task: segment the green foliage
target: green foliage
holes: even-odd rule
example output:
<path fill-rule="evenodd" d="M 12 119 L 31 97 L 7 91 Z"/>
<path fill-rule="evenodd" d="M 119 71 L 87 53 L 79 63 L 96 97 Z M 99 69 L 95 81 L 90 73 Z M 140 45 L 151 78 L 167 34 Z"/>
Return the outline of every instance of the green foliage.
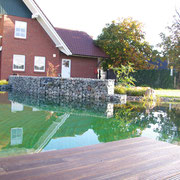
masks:
<path fill-rule="evenodd" d="M 132 96 L 144 96 L 147 89 L 148 88 L 128 88 L 127 91 L 127 95 Z"/>
<path fill-rule="evenodd" d="M 137 70 L 136 72 L 131 75 L 136 79 L 135 85 L 138 86 L 140 86 L 145 84 L 153 88 L 160 88 L 169 89 L 167 88 L 173 89 L 174 87 L 174 77 L 172 76 L 170 76 L 170 70 Z"/>
<path fill-rule="evenodd" d="M 112 69 L 114 70 L 119 84 L 122 84 L 120 85 L 125 86 L 134 85 L 135 80 L 136 81 L 130 74 L 131 72 L 131 74 L 135 72 L 134 67 L 133 69 L 133 65 L 132 63 L 128 63 L 126 66 L 122 65 L 121 64 L 120 68 L 116 68 Z"/>
<path fill-rule="evenodd" d="M 8 81 L 4 80 L 0 80 L 0 85 L 7 85 L 8 83 Z"/>
<path fill-rule="evenodd" d="M 133 63 L 137 69 L 148 69 L 152 66 L 147 62 L 148 59 L 149 61 L 152 56 L 152 47 L 145 40 L 145 34 L 142 30 L 143 27 L 141 23 L 132 19 L 133 18 L 126 18 L 122 19 L 118 19 L 120 20 L 117 22 L 113 21 L 111 24 L 107 24 L 100 35 L 99 35 L 97 41 L 96 39 L 95 44 L 103 49 L 109 57 L 101 63 L 105 71 L 109 68 L 116 67 L 120 67 L 121 64 L 125 66 L 129 63 L 127 62 Z"/>
<path fill-rule="evenodd" d="M 115 89 L 115 94 L 127 94 L 129 96 L 144 96 L 147 89 L 147 87 L 130 87 L 116 86 Z"/>
<path fill-rule="evenodd" d="M 114 90 L 115 94 L 126 94 L 126 88 L 122 86 L 115 86 Z"/>
<path fill-rule="evenodd" d="M 162 53 L 164 57 L 164 59 L 168 59 L 170 63 L 170 66 L 174 66 L 176 69 L 176 70 L 180 71 L 180 14 L 177 10 L 176 13 L 176 15 L 174 17 L 174 21 L 171 26 L 168 26 L 167 28 L 170 34 L 168 35 L 164 34 L 166 33 L 161 33 L 160 36 L 162 40 L 162 41 L 159 45 L 162 49 Z"/>

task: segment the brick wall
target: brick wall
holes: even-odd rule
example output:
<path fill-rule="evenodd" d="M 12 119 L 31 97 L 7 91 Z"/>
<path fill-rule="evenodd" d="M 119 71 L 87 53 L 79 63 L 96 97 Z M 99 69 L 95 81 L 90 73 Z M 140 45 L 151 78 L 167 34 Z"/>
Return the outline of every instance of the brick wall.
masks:
<path fill-rule="evenodd" d="M 96 78 L 95 70 L 97 67 L 97 58 L 87 58 L 77 57 L 71 56 L 69 57 L 60 52 L 58 48 L 55 47 L 55 45 L 50 38 L 37 21 L 38 20 L 12 16 L 4 15 L 3 38 L 3 43 L 2 60 L 0 70 L 1 68 L 1 74 L 0 79 L 7 79 L 10 75 L 15 74 L 33 76 L 46 76 L 54 74 L 51 69 L 53 67 L 56 71 L 55 75 L 57 76 L 61 71 L 61 62 L 62 58 L 67 59 L 71 59 L 71 76 L 73 77 Z M 27 39 L 20 39 L 14 38 L 15 20 L 27 22 Z M 26 66 L 24 72 L 17 71 L 13 71 L 13 54 L 24 55 L 26 56 Z M 46 56 L 46 72 L 34 72 L 34 56 Z M 57 54 L 54 59 L 53 54 Z"/>
<path fill-rule="evenodd" d="M 31 19 L 5 15 L 4 17 L 4 21 L 3 44 L 2 59 L 1 70 L 2 68 L 1 77 L 3 79 L 7 79 L 9 75 L 16 74 L 23 75 L 42 76 L 46 76 L 47 74 L 48 65 L 51 61 L 56 66 L 59 62 L 59 51 L 46 33 L 41 27 L 39 23 L 35 20 Z M 14 38 L 15 20 L 17 20 L 27 22 L 27 39 L 22 39 Z M 13 60 L 13 54 L 24 55 L 26 56 L 26 67 L 24 72 L 14 71 L 12 70 Z M 44 73 L 34 72 L 34 56 L 45 56 L 46 58 L 46 72 Z M 57 54 L 57 58 L 53 58 L 53 54 Z"/>
<path fill-rule="evenodd" d="M 97 73 L 96 75 L 95 71 L 97 68 L 98 61 L 97 58 L 93 58 L 77 57 L 71 57 L 73 56 L 67 57 L 67 56 L 62 54 L 61 52 L 60 55 L 60 63 L 61 65 L 61 60 L 64 59 L 71 59 L 71 77 L 89 78 L 97 78 Z"/>

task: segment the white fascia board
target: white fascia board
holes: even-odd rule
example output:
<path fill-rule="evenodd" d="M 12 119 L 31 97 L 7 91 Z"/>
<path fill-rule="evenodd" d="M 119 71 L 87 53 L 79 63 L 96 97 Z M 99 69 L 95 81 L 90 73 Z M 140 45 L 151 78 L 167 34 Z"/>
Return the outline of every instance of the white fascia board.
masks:
<path fill-rule="evenodd" d="M 58 46 L 60 51 L 61 51 L 67 55 L 72 55 L 71 51 L 69 49 L 58 34 L 54 28 L 39 8 L 35 3 L 33 0 L 23 0 L 23 1 L 25 4 L 29 9 L 32 13 L 34 15 L 36 15 L 37 13 L 38 17 L 37 20 L 40 24 L 50 37 L 52 39 L 56 46 Z"/>
<path fill-rule="evenodd" d="M 32 19 L 36 19 L 40 16 L 39 15 L 37 12 L 36 14 L 32 14 Z"/>

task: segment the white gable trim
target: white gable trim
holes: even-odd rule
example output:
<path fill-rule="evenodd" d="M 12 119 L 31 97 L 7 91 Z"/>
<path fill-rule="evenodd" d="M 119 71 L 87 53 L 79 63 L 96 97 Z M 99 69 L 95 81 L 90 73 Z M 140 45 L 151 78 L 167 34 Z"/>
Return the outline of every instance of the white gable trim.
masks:
<path fill-rule="evenodd" d="M 36 18 L 37 20 L 43 28 L 47 33 L 52 40 L 59 49 L 59 50 L 69 56 L 70 55 L 72 55 L 71 51 L 69 49 L 58 34 L 52 25 L 42 12 L 33 0 L 22 0 L 28 8 L 32 13 L 32 18 Z"/>

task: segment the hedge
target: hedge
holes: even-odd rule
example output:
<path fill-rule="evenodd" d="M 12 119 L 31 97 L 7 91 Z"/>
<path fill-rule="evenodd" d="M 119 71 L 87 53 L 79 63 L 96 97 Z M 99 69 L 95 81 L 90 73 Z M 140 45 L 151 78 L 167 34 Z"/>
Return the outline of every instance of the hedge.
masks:
<path fill-rule="evenodd" d="M 174 76 L 170 76 L 170 70 L 166 70 L 162 69 L 164 70 L 139 70 L 132 74 L 132 75 L 136 80 L 135 85 L 138 86 L 149 86 L 153 88 L 161 88 L 170 89 L 174 88 Z"/>

